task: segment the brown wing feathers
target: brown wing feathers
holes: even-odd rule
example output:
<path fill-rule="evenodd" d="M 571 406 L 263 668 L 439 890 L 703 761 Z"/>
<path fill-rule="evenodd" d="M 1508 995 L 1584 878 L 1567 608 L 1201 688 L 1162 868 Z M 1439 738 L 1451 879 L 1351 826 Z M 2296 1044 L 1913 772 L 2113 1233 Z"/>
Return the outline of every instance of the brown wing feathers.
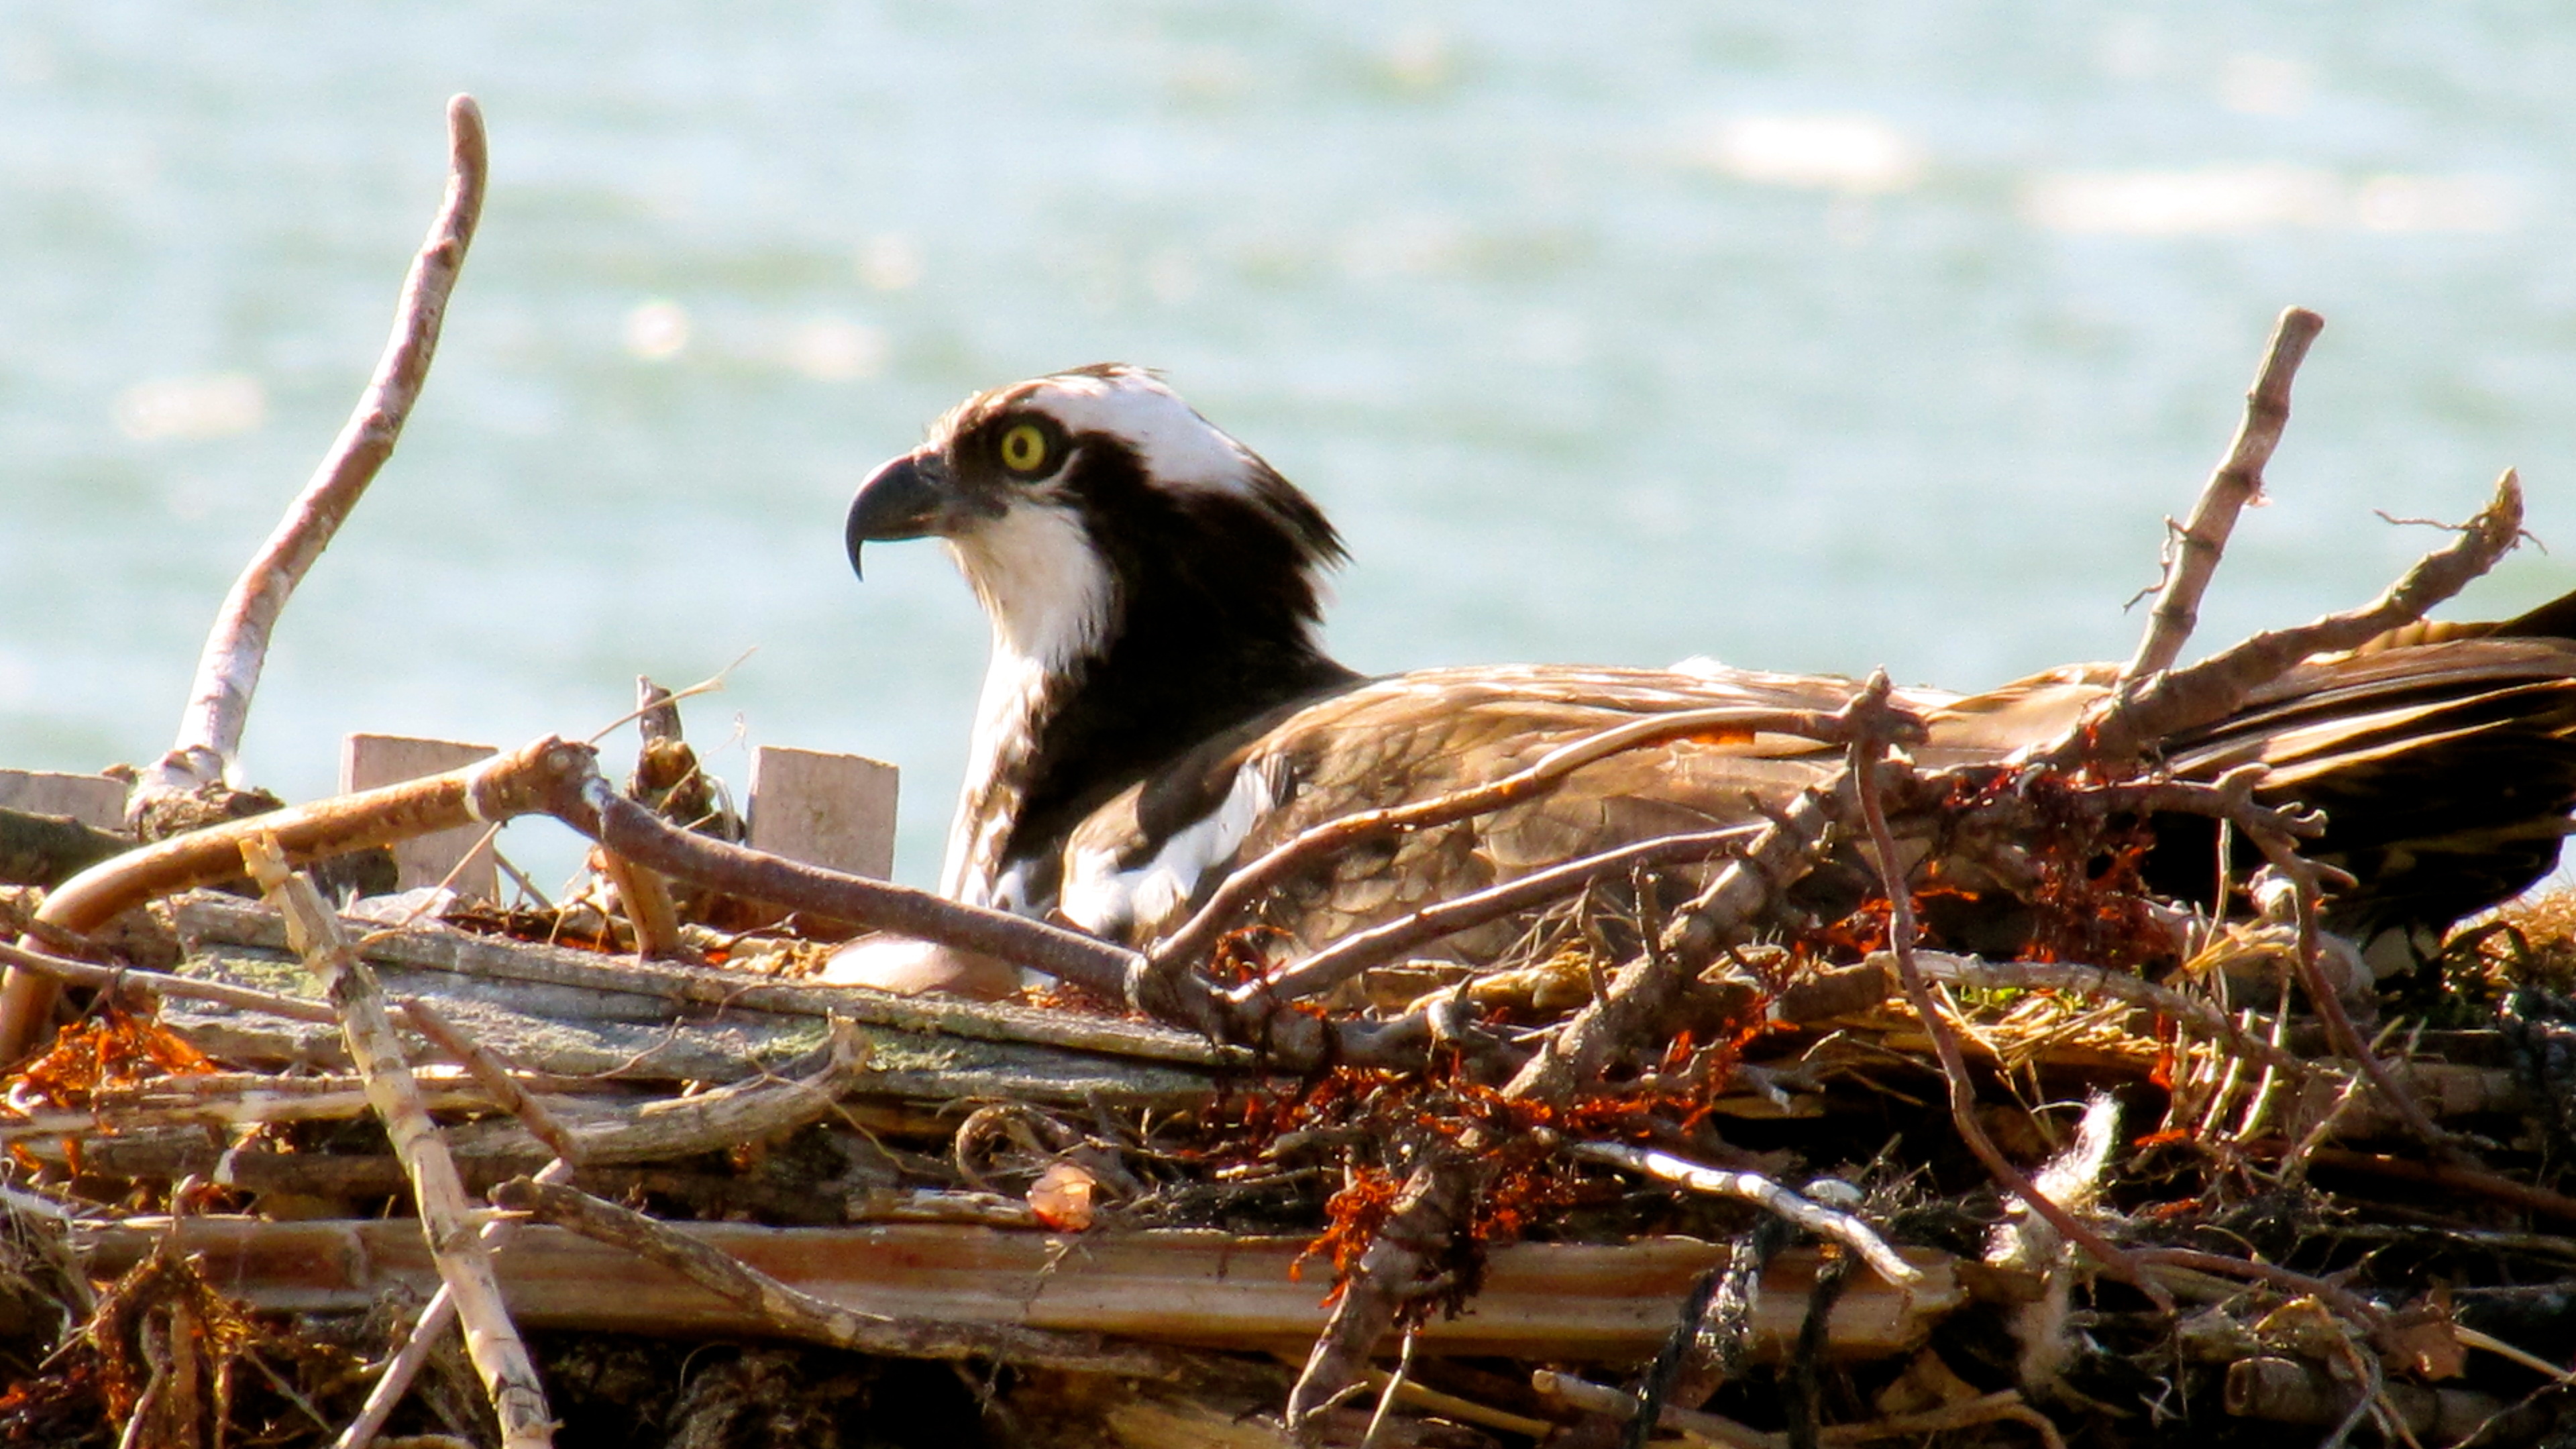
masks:
<path fill-rule="evenodd" d="M 2317 853 L 2365 881 L 2336 904 L 2331 924 L 2361 934 L 2396 925 L 2444 923 L 2522 888 L 2550 868 L 2576 788 L 2576 648 L 2561 642 L 2485 639 L 2420 646 L 2303 666 L 2233 718 L 2174 743 L 2167 761 L 2181 775 L 2207 779 L 2248 761 L 2274 770 L 2269 795 L 2325 809 L 2330 828 Z M 1226 755 L 1231 761 L 1284 761 L 1288 794 L 1205 879 L 1200 896 L 1228 871 L 1320 822 L 1485 783 L 1523 768 L 1553 748 L 1646 711 L 1748 702 L 1744 686 L 1722 687 L 1703 675 L 1520 667 L 1507 671 L 1437 671 L 1367 684 L 1274 722 Z M 1767 740 L 1752 744 L 1684 742 L 1638 750 L 1587 766 L 1538 799 L 1342 857 L 1328 874 L 1285 892 L 1271 918 L 1309 947 L 1422 906 L 1625 842 L 1758 820 L 1755 801 L 1776 807 L 1835 768 L 1836 756 L 1801 741 Z M 2101 686 L 2057 675 L 1933 710 L 1927 762 L 1995 762 L 2013 748 L 2044 740 Z M 2204 897 L 2214 872 L 2207 822 L 2169 822 L 2154 877 L 2177 896 Z M 1757 698 L 1776 707 L 1831 708 L 1848 695 L 1848 680 L 1768 681 Z M 1168 917 L 1134 923 L 1140 940 L 1175 926 L 1187 902 Z M 1222 785 L 1202 782 L 1196 798 L 1212 800 Z"/>

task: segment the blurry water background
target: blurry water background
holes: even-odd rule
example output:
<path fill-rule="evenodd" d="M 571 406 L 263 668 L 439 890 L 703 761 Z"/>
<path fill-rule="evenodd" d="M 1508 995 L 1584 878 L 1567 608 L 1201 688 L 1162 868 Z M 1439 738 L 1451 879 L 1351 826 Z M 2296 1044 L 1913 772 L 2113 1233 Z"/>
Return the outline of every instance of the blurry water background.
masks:
<path fill-rule="evenodd" d="M 2492 616 L 2576 585 L 2576 13 L 2549 4 L 1759 5 L 1662 0 L 1570 6 L 1122 3 L 534 7 L 0 2 L 0 765 L 85 770 L 165 748 L 214 604 L 333 437 L 383 342 L 396 285 L 438 198 L 446 95 L 478 94 L 491 124 L 494 186 L 432 379 L 397 456 L 288 609 L 252 714 L 243 775 L 297 799 L 331 789 L 340 734 L 360 728 L 497 742 L 593 729 L 629 707 L 634 674 L 690 682 L 759 646 L 691 730 L 739 785 L 743 740 L 878 754 L 905 768 L 901 877 L 932 878 L 984 648 L 983 622 L 937 548 L 880 548 L 862 587 L 841 559 L 840 518 L 852 486 L 969 390 L 1101 358 L 1144 362 L 1324 501 L 1353 547 L 1328 639 L 1366 670 L 1521 658 L 1661 664 L 1686 655 L 1976 688 L 2066 660 L 2126 656 L 2161 537 L 2224 446 L 2271 318 L 2289 302 L 2326 313 L 2265 511 L 2248 515 L 2206 609 L 2203 644 L 2359 602 L 2437 537 L 2372 515 L 2464 516 L 2507 464 L 2522 467 L 2550 558 L 2526 549 L 2460 607 Z M 506 847 L 558 876 L 575 856 L 561 831 Z"/>

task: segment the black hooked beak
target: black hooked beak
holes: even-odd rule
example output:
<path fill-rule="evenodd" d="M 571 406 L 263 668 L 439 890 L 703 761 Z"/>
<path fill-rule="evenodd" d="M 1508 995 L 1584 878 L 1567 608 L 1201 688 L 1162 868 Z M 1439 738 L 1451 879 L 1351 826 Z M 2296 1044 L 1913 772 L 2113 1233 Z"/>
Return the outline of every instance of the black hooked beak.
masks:
<path fill-rule="evenodd" d="M 847 553 L 855 574 L 861 574 L 861 547 L 864 542 L 909 540 L 935 534 L 952 501 L 953 486 L 945 464 L 937 455 L 918 451 L 885 463 L 863 482 L 850 504 L 845 531 Z"/>

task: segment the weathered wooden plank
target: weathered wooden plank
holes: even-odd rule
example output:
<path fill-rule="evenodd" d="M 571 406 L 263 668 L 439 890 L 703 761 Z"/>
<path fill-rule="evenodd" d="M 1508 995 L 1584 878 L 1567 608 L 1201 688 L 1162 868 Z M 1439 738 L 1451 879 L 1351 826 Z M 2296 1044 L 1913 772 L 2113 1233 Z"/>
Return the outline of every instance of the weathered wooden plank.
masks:
<path fill-rule="evenodd" d="M 427 738 L 353 732 L 344 739 L 339 786 L 343 794 L 373 789 L 460 768 L 496 754 L 493 746 Z M 486 829 L 478 826 L 440 832 L 396 843 L 393 847 L 399 890 L 449 883 L 462 894 L 498 899 L 497 868 L 490 849 L 475 850 Z"/>
<path fill-rule="evenodd" d="M 532 990 L 524 984 L 378 962 L 386 991 L 397 997 L 426 999 L 476 1042 L 522 1068 L 567 1076 L 593 1076 L 626 1082 L 727 1081 L 791 1070 L 825 1043 L 825 1018 L 703 1005 L 629 993 L 595 993 L 568 986 Z M 857 1028 L 872 1055 L 861 1092 L 924 1101 L 1011 1097 L 1066 1106 L 1093 1100 L 1176 1109 L 1202 1104 L 1222 1090 L 1223 1079 L 1205 1070 L 1044 1046 L 861 1022 Z M 331 1027 L 172 998 L 163 1000 L 161 1020 L 207 1052 L 233 1064 L 346 1070 L 347 1058 L 338 1033 Z M 291 974 L 299 964 L 281 952 L 210 946 L 190 953 L 180 972 L 297 995 L 314 994 Z"/>
<path fill-rule="evenodd" d="M 797 1287 L 857 1310 L 960 1322 L 1081 1330 L 1215 1347 L 1302 1353 L 1324 1322 L 1330 1274 L 1320 1263 L 1292 1276 L 1305 1248 L 1299 1241 L 1187 1230 L 1066 1235 L 935 1225 L 780 1228 L 693 1222 L 670 1225 Z M 1696 1276 L 1728 1259 L 1726 1244 L 1662 1237 L 1616 1246 L 1518 1244 L 1491 1253 L 1484 1288 L 1458 1318 L 1433 1317 L 1421 1326 L 1423 1348 L 1441 1353 L 1528 1356 L 1560 1361 L 1634 1361 L 1662 1345 Z M 273 1222 L 194 1216 L 177 1225 L 179 1252 L 201 1255 L 212 1283 L 258 1308 L 291 1311 L 361 1311 L 397 1285 L 424 1296 L 437 1282 L 417 1224 L 407 1221 Z M 528 1227 L 500 1252 L 497 1267 L 514 1317 L 522 1326 L 694 1337 L 772 1334 L 760 1319 L 658 1268 L 554 1228 Z M 1831 1352 L 1879 1357 L 1913 1348 L 1964 1298 L 1946 1254 L 1910 1248 L 1904 1254 L 1930 1277 L 1912 1299 L 1866 1272 L 1857 1274 L 1830 1317 Z M 1757 1351 L 1776 1355 L 1796 1340 L 1819 1256 L 1814 1248 L 1792 1248 L 1774 1258 L 1753 1300 L 1752 1331 Z M 151 1251 L 163 1221 L 139 1218 L 117 1228 L 83 1228 L 77 1242 L 92 1278 L 114 1276 Z"/>
<path fill-rule="evenodd" d="M 110 777 L 43 771 L 0 770 L 0 807 L 31 814 L 66 816 L 99 830 L 123 829 L 127 785 Z"/>
<path fill-rule="evenodd" d="M 570 994 L 544 997 L 546 1010 L 630 1020 L 669 1021 L 668 1007 L 619 1002 L 624 997 L 730 1012 L 810 1017 L 842 1016 L 865 1024 L 979 1040 L 1039 1044 L 1129 1058 L 1242 1069 L 1255 1065 L 1248 1053 L 1161 1025 L 1017 1005 L 899 996 L 866 988 L 799 983 L 713 968 L 684 966 L 481 936 L 443 928 L 418 928 L 368 939 L 363 955 L 381 968 L 405 968 L 484 978 L 502 1002 L 536 1003 L 540 986 L 574 988 Z M 267 906 L 212 892 L 195 892 L 173 901 L 174 920 L 183 945 L 193 953 L 223 945 L 282 951 L 286 944 L 282 920 Z"/>
<path fill-rule="evenodd" d="M 828 1015 L 855 1021 L 871 1052 L 864 1093 L 920 1101 L 1009 1096 L 1064 1105 L 1099 1100 L 1174 1108 L 1196 1105 L 1248 1077 L 1215 1069 L 1249 1066 L 1242 1054 L 1166 1028 L 1002 1004 L 919 1001 L 858 988 L 782 984 L 745 973 L 653 963 L 427 927 L 369 938 L 363 952 L 395 996 L 427 998 L 478 1042 L 525 1069 L 633 1081 L 728 1081 L 785 1069 L 823 1046 Z M 265 905 L 201 892 L 173 902 L 186 957 L 180 973 L 315 1000 L 309 976 L 284 950 L 282 922 Z M 333 1027 L 169 997 L 161 1018 L 209 1052 L 233 1064 L 342 1069 L 346 1054 Z"/>
<path fill-rule="evenodd" d="M 899 772 L 893 765 L 866 757 L 761 745 L 753 750 L 748 821 L 749 843 L 752 848 L 855 875 L 885 880 L 892 873 Z"/>

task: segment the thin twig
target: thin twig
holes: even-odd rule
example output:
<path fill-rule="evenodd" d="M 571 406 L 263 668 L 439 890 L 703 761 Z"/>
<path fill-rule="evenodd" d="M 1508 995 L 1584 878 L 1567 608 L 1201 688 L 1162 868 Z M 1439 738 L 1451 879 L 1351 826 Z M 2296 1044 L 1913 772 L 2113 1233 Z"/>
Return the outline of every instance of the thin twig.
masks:
<path fill-rule="evenodd" d="M 1191 919 L 1153 948 L 1151 969 L 1158 977 L 1171 977 L 1194 964 L 1253 902 L 1283 882 L 1362 841 L 1402 831 L 1424 829 L 1496 810 L 1539 794 L 1578 769 L 1620 753 L 1700 734 L 1786 734 L 1838 744 L 1833 715 L 1818 712 L 1765 710 L 1730 706 L 1649 716 L 1609 728 L 1561 746 L 1514 775 L 1424 801 L 1345 816 L 1308 829 L 1231 874 Z"/>
<path fill-rule="evenodd" d="M 1909 1291 L 1929 1281 L 1923 1271 L 1911 1265 L 1862 1219 L 1821 1205 L 1757 1172 L 1717 1169 L 1656 1150 L 1616 1143 L 1579 1143 L 1568 1147 L 1572 1156 L 1609 1164 L 1693 1191 L 1750 1202 L 1811 1232 L 1844 1244 L 1888 1282 Z"/>
<path fill-rule="evenodd" d="M 413 1023 L 443 1047 L 464 1057 L 483 1060 L 477 1074 L 529 1131 L 558 1155 L 532 1179 L 546 1185 L 569 1185 L 576 1162 L 618 1161 L 629 1154 L 619 1130 L 640 1137 L 645 1123 L 588 1124 L 586 1133 L 561 1127 L 485 1052 L 458 1033 L 451 1042 L 438 1036 L 438 1029 L 454 1030 L 415 1000 L 405 1004 Z M 444 1283 L 426 1306 L 408 1339 L 373 1387 L 361 1415 L 335 1444 L 335 1449 L 364 1449 L 400 1400 L 439 1337 L 455 1319 L 454 1296 Z M 797 1091 L 815 1099 L 815 1111 L 796 1112 L 797 1120 L 809 1120 L 827 1105 L 864 1061 L 864 1048 L 850 1023 L 836 1018 L 832 1025 L 832 1056 L 821 1077 L 787 1085 L 790 1090 L 727 1088 L 669 1105 L 690 1109 L 715 1106 L 707 1098 L 729 1098 L 746 1105 L 755 1094 L 766 1104 L 783 1104 Z M 705 1125 L 716 1129 L 691 1142 L 662 1136 L 653 1156 L 677 1156 L 694 1147 L 759 1139 L 780 1125 L 778 1118 L 748 1123 L 740 1112 L 718 1109 Z M 516 1221 L 497 1218 L 483 1225 L 482 1240 L 496 1254 L 518 1228 Z"/>
<path fill-rule="evenodd" d="M 2492 1172 L 2466 1167 L 2426 1163 L 2392 1155 L 2329 1147 L 2315 1147 L 2302 1152 L 2286 1150 L 2282 1144 L 2257 1140 L 2245 1144 L 2247 1152 L 2260 1156 L 2304 1157 L 2315 1166 L 2425 1184 L 2469 1193 L 2568 1222 L 2576 1222 L 2576 1197 L 2531 1185 Z"/>
<path fill-rule="evenodd" d="M 1506 1089 L 1507 1095 L 1560 1104 L 1597 1077 L 1615 1054 L 1647 1036 L 1658 1024 L 1666 1022 L 1684 987 L 1726 946 L 1741 941 L 1744 929 L 1806 873 L 1820 855 L 1849 797 L 1849 772 L 1840 772 L 1827 784 L 1802 791 L 1697 898 L 1677 912 L 1658 947 L 1620 969 L 1607 988 L 1574 1015 Z"/>
<path fill-rule="evenodd" d="M 371 1387 L 358 1415 L 337 1438 L 332 1449 L 369 1449 L 456 1318 L 456 1301 L 453 1291 L 443 1280 L 419 1315 L 400 1349 L 394 1354 Z M 479 1236 L 487 1251 L 497 1253 L 521 1227 L 513 1220 L 496 1217 L 483 1224 Z M 556 1185 L 569 1181 L 574 1168 L 560 1157 L 536 1173 L 534 1181 Z"/>
<path fill-rule="evenodd" d="M 511 1114 L 560 1160 L 577 1165 L 584 1161 L 583 1149 L 571 1131 L 512 1075 L 509 1067 L 451 1023 L 426 1000 L 408 998 L 397 1003 L 408 1024 L 449 1059 L 464 1067 L 501 1108 Z"/>
<path fill-rule="evenodd" d="M 1855 1444 L 1880 1439 L 1927 1435 L 2007 1418 L 2025 1424 L 2039 1435 L 2046 1449 L 2063 1449 L 2063 1441 L 2053 1423 L 2029 1407 L 2019 1391 L 2009 1389 L 1962 1402 L 1919 1411 L 1891 1415 L 1865 1423 L 1819 1426 L 1817 1437 L 1819 1444 Z M 1736 1449 L 1787 1449 L 1789 1436 L 1758 1429 L 1703 1411 L 1665 1404 L 1659 1411 L 1660 1426 Z M 1624 1420 L 1635 1418 L 1641 1407 L 1636 1395 L 1544 1368 L 1532 1373 L 1533 1389 L 1582 1409 Z"/>
<path fill-rule="evenodd" d="M 2260 1282 L 2293 1294 L 2312 1296 L 2344 1318 L 2371 1328 L 2385 1320 L 2386 1310 L 2328 1281 L 2267 1263 L 2178 1247 L 2143 1247 L 2132 1250 L 2132 1259 L 2144 1268 L 2165 1265 Z"/>
<path fill-rule="evenodd" d="M 2122 1251 L 2048 1197 L 1994 1145 L 1977 1119 L 1973 1088 L 1955 1031 L 1915 957 L 1916 924 L 1910 887 L 1904 877 L 1894 836 L 1887 825 L 1876 780 L 1886 749 L 1881 737 L 1862 729 L 1853 735 L 1848 772 L 1856 782 L 1858 805 L 1890 906 L 1889 942 L 1908 999 L 1931 1040 L 1942 1067 L 1954 1124 L 1965 1142 L 2002 1186 L 2054 1227 L 2064 1239 L 2082 1247 L 2114 1275 L 2138 1287 L 2167 1312 L 2173 1307 L 2170 1295 L 2142 1275 Z M 1882 701 L 1886 695 L 1884 671 L 1872 677 L 1869 689 Z"/>
<path fill-rule="evenodd" d="M 546 807 L 539 792 L 575 765 L 558 754 L 588 757 L 582 748 L 551 737 L 457 770 L 195 830 L 102 862 L 66 881 L 47 896 L 30 937 L 46 931 L 88 933 L 153 897 L 240 878 L 243 844 L 272 836 L 294 865 L 466 825 L 490 823 Z M 54 979 L 13 965 L 0 995 L 0 1066 L 20 1061 L 50 1036 Z"/>
<path fill-rule="evenodd" d="M 1567 862 L 1423 908 L 1402 917 L 1346 936 L 1298 961 L 1272 977 L 1249 983 L 1229 995 L 1238 1006 L 1261 999 L 1292 1000 L 1320 994 L 1402 952 L 1573 893 L 1611 874 L 1638 866 L 1705 859 L 1755 835 L 1753 826 L 1686 833 L 1626 845 Z"/>
<path fill-rule="evenodd" d="M 1691 980 L 1808 872 L 1824 848 L 1846 793 L 1847 770 L 1825 788 L 1803 790 L 1668 926 L 1663 940 L 1620 969 L 1609 984 L 1569 1020 L 1502 1090 L 1504 1098 L 1561 1105 L 1596 1080 L 1615 1055 L 1648 1036 Z M 1421 1287 L 1426 1266 L 1465 1222 L 1496 1138 L 1480 1124 L 1465 1131 L 1450 1150 L 1433 1150 L 1414 1168 L 1377 1234 L 1351 1271 L 1290 1395 L 1286 1419 L 1299 1432 L 1352 1391 L 1379 1339 Z M 1871 704 L 1867 693 L 1829 718 L 1831 728 L 1844 729 Z M 1285 1021 L 1306 1020 L 1300 1013 L 1282 1013 Z"/>
<path fill-rule="evenodd" d="M 1450 1420 L 1495 1429 L 1540 1441 L 1560 1427 L 1554 1422 L 1505 1411 L 1484 1403 L 1432 1389 L 1409 1378 L 1397 1386 L 1397 1396 L 1412 1406 Z M 1369 1388 L 1382 1388 L 1394 1376 L 1371 1367 L 1362 1382 Z"/>
<path fill-rule="evenodd" d="M 2262 496 L 2263 472 L 2288 420 L 2292 378 L 2324 322 L 2318 314 L 2294 306 L 2281 313 L 2254 381 L 2247 394 L 2245 413 L 2225 458 L 2205 485 L 2188 522 L 2171 536 L 2169 565 L 2136 654 L 2120 673 L 2121 685 L 2170 668 L 2196 625 L 2198 604 L 2216 568 L 2240 510 Z"/>
<path fill-rule="evenodd" d="M 0 961 L 11 968 L 49 976 L 59 981 L 109 992 L 114 1000 L 130 1009 L 147 1012 L 163 998 L 198 1000 L 297 1021 L 336 1026 L 340 1018 L 323 1003 L 218 981 L 202 980 L 144 968 L 108 966 L 76 961 L 19 947 L 0 945 Z"/>
<path fill-rule="evenodd" d="M 2298 976 L 2337 1051 L 2355 1062 L 2386 1104 L 2418 1139 L 2440 1156 L 2456 1160 L 2465 1158 L 2448 1134 L 2436 1125 L 2406 1084 L 2397 1079 L 2362 1038 L 2344 1008 L 2341 995 L 2325 977 L 2320 954 L 2317 919 L 2320 909 L 2319 865 L 2300 855 L 2288 839 L 2270 831 L 2249 831 L 2271 867 L 2292 883 L 2296 915 Z"/>
<path fill-rule="evenodd" d="M 2156 779 L 2099 782 L 2081 781 L 2051 805 L 2070 807 L 2091 821 L 2121 816 L 2140 817 L 2176 813 L 2206 816 L 2236 828 L 2272 831 L 2292 838 L 2309 839 L 2322 835 L 2328 826 L 2322 812 L 2295 802 L 2279 806 L 2263 804 L 2254 793 L 2264 785 L 2271 770 L 2266 765 L 2251 762 L 2233 766 L 2212 780 Z M 2031 802 L 2024 796 L 2010 795 L 1977 807 L 1970 820 L 2033 819 Z"/>
<path fill-rule="evenodd" d="M 1419 1333 L 1409 1330 L 1402 1340 L 1397 1367 L 1387 1376 L 1374 1411 L 1357 1449 L 1376 1449 L 1400 1390 L 1407 1384 L 1412 1370 Z"/>
<path fill-rule="evenodd" d="M 290 593 L 316 559 L 390 453 L 430 365 L 448 297 L 480 213 L 487 169 L 487 147 L 479 108 L 471 96 L 457 95 L 447 105 L 450 159 L 445 199 L 404 283 L 391 337 L 368 387 L 325 460 L 227 595 L 209 635 L 171 751 L 142 773 L 128 796 L 129 819 L 155 796 L 185 793 L 222 780 L 232 766 L 274 625 Z M 0 984 L 0 1067 L 20 1061 L 42 1038 L 59 992 L 53 979 L 12 968 Z"/>
<path fill-rule="evenodd" d="M 2489 569 L 2515 546 L 2522 533 L 2523 499 L 2517 474 L 2509 469 L 2499 479 L 2488 505 L 2464 525 L 2451 543 L 2421 559 L 2372 603 L 2303 625 L 2262 632 L 2188 668 L 2161 672 L 2113 692 L 2040 758 L 2047 763 L 2070 767 L 2091 760 L 2124 762 L 2171 735 L 2213 723 L 2238 709 L 2252 692 L 2310 656 L 2359 647 L 2386 632 L 2415 622 Z"/>
<path fill-rule="evenodd" d="M 1004 959 L 1115 998 L 1124 995 L 1131 971 L 1141 969 L 1142 958 L 1121 946 L 1023 917 L 969 906 L 909 887 L 848 875 L 762 853 L 675 827 L 617 792 L 597 772 L 595 760 L 586 757 L 557 776 L 549 812 L 634 863 L 701 886 Z"/>

